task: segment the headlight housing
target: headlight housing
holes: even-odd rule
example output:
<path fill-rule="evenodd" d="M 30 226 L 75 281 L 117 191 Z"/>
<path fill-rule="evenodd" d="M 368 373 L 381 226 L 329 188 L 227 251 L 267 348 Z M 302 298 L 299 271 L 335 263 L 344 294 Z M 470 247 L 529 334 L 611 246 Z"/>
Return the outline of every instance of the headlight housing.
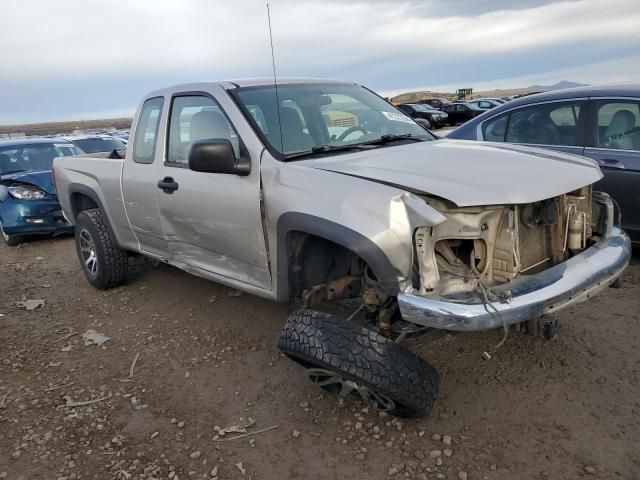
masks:
<path fill-rule="evenodd" d="M 35 187 L 9 187 L 8 189 L 9 193 L 13 198 L 21 200 L 44 200 L 49 198 L 49 195 L 43 191 Z"/>

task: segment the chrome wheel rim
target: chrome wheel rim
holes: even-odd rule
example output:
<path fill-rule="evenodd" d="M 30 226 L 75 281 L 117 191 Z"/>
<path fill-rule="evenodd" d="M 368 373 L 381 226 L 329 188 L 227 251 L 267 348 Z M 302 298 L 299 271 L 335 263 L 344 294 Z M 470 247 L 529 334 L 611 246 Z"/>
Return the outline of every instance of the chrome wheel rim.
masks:
<path fill-rule="evenodd" d="M 80 251 L 85 268 L 93 276 L 97 275 L 98 265 L 95 244 L 93 241 L 91 236 L 87 230 L 83 229 L 80 233 L 79 238 L 79 245 Z"/>
<path fill-rule="evenodd" d="M 317 368 L 311 368 L 306 371 L 312 383 L 320 387 L 324 390 L 342 400 L 346 400 L 358 403 L 363 403 L 367 405 L 383 411 L 390 411 L 396 409 L 396 404 L 392 399 L 375 391 L 368 387 L 351 380 L 345 378 L 338 373 L 323 369 Z"/>

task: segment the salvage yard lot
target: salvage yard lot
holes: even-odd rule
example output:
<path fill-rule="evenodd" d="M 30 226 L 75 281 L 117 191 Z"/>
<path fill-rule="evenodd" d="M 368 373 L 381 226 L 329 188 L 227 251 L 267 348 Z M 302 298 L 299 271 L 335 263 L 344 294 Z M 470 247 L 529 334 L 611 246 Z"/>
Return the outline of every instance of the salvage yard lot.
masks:
<path fill-rule="evenodd" d="M 72 238 L 37 240 L 16 248 L 0 247 L 0 439 L 0 478 L 44 479 L 179 478 L 261 479 L 416 478 L 461 479 L 572 478 L 632 479 L 640 477 L 640 260 L 637 253 L 625 275 L 623 289 L 609 289 L 594 299 L 560 313 L 561 333 L 553 343 L 513 333 L 489 361 L 481 358 L 501 337 L 501 332 L 438 335 L 415 349 L 440 370 L 443 386 L 431 418 L 399 421 L 342 405 L 307 383 L 301 368 L 281 356 L 275 345 L 287 315 L 295 308 L 242 294 L 169 267 L 140 264 L 125 286 L 109 291 L 96 291 L 86 281 L 77 261 Z M 254 435 L 227 441 L 235 432 L 213 440 L 219 428 L 245 424 Z M 111 338 L 103 346 L 87 345 L 80 336 L 90 328 Z M 15 305 L 23 299 L 45 299 L 45 307 L 28 312 Z M 100 400 L 88 406 L 68 407 L 67 401 Z"/>

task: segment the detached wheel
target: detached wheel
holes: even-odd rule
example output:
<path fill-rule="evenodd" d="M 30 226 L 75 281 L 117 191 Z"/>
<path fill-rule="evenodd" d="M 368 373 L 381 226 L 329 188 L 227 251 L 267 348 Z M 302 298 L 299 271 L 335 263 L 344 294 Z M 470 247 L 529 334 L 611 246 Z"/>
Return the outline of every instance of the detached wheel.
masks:
<path fill-rule="evenodd" d="M 2 227 L 2 225 L 0 225 L 0 234 L 2 237 L 5 243 L 9 246 L 16 246 L 22 243 L 23 236 L 21 235 L 12 235 L 6 234 Z"/>
<path fill-rule="evenodd" d="M 77 253 L 87 280 L 95 287 L 99 289 L 109 289 L 123 283 L 126 277 L 128 262 L 128 256 L 126 251 L 119 248 L 112 232 L 103 217 L 99 209 L 92 209 L 81 212 L 77 217 L 75 231 L 75 240 Z"/>
<path fill-rule="evenodd" d="M 332 315 L 310 310 L 300 310 L 290 315 L 279 341 L 279 349 L 293 360 L 305 367 L 311 381 L 329 393 L 345 400 L 368 405 L 400 417 L 428 416 L 436 400 L 440 380 L 437 371 L 421 358 L 378 333 Z"/>

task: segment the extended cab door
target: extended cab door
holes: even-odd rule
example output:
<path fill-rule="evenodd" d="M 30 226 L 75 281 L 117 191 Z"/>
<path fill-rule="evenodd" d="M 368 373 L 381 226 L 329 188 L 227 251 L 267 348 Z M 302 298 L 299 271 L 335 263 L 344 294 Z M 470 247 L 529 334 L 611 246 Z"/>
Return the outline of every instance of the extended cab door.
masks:
<path fill-rule="evenodd" d="M 153 254 L 165 258 L 169 258 L 168 246 L 164 236 L 157 204 L 157 185 L 158 169 L 162 167 L 162 157 L 164 149 L 158 146 L 160 129 L 165 117 L 165 101 L 162 95 L 145 100 L 137 116 L 137 122 L 132 133 L 133 143 L 129 145 L 122 176 L 122 184 L 123 196 L 126 212 L 133 232 L 136 236 L 141 251 Z"/>
<path fill-rule="evenodd" d="M 593 98 L 591 102 L 587 144 L 585 155 L 596 160 L 599 164 L 604 176 L 593 188 L 609 193 L 618 202 L 622 215 L 622 226 L 630 235 L 634 242 L 640 242 L 640 172 L 640 98 L 597 99 Z"/>
<path fill-rule="evenodd" d="M 193 268 L 269 290 L 271 285 L 261 211 L 259 158 L 263 148 L 249 126 L 223 89 L 217 85 L 212 91 L 177 94 L 172 97 L 167 128 L 167 149 L 156 189 L 163 231 L 172 255 L 172 263 L 182 267 Z M 193 171 L 188 168 L 189 151 L 194 141 L 225 138 L 231 142 L 235 155 L 251 162 L 250 175 L 207 173 Z"/>

